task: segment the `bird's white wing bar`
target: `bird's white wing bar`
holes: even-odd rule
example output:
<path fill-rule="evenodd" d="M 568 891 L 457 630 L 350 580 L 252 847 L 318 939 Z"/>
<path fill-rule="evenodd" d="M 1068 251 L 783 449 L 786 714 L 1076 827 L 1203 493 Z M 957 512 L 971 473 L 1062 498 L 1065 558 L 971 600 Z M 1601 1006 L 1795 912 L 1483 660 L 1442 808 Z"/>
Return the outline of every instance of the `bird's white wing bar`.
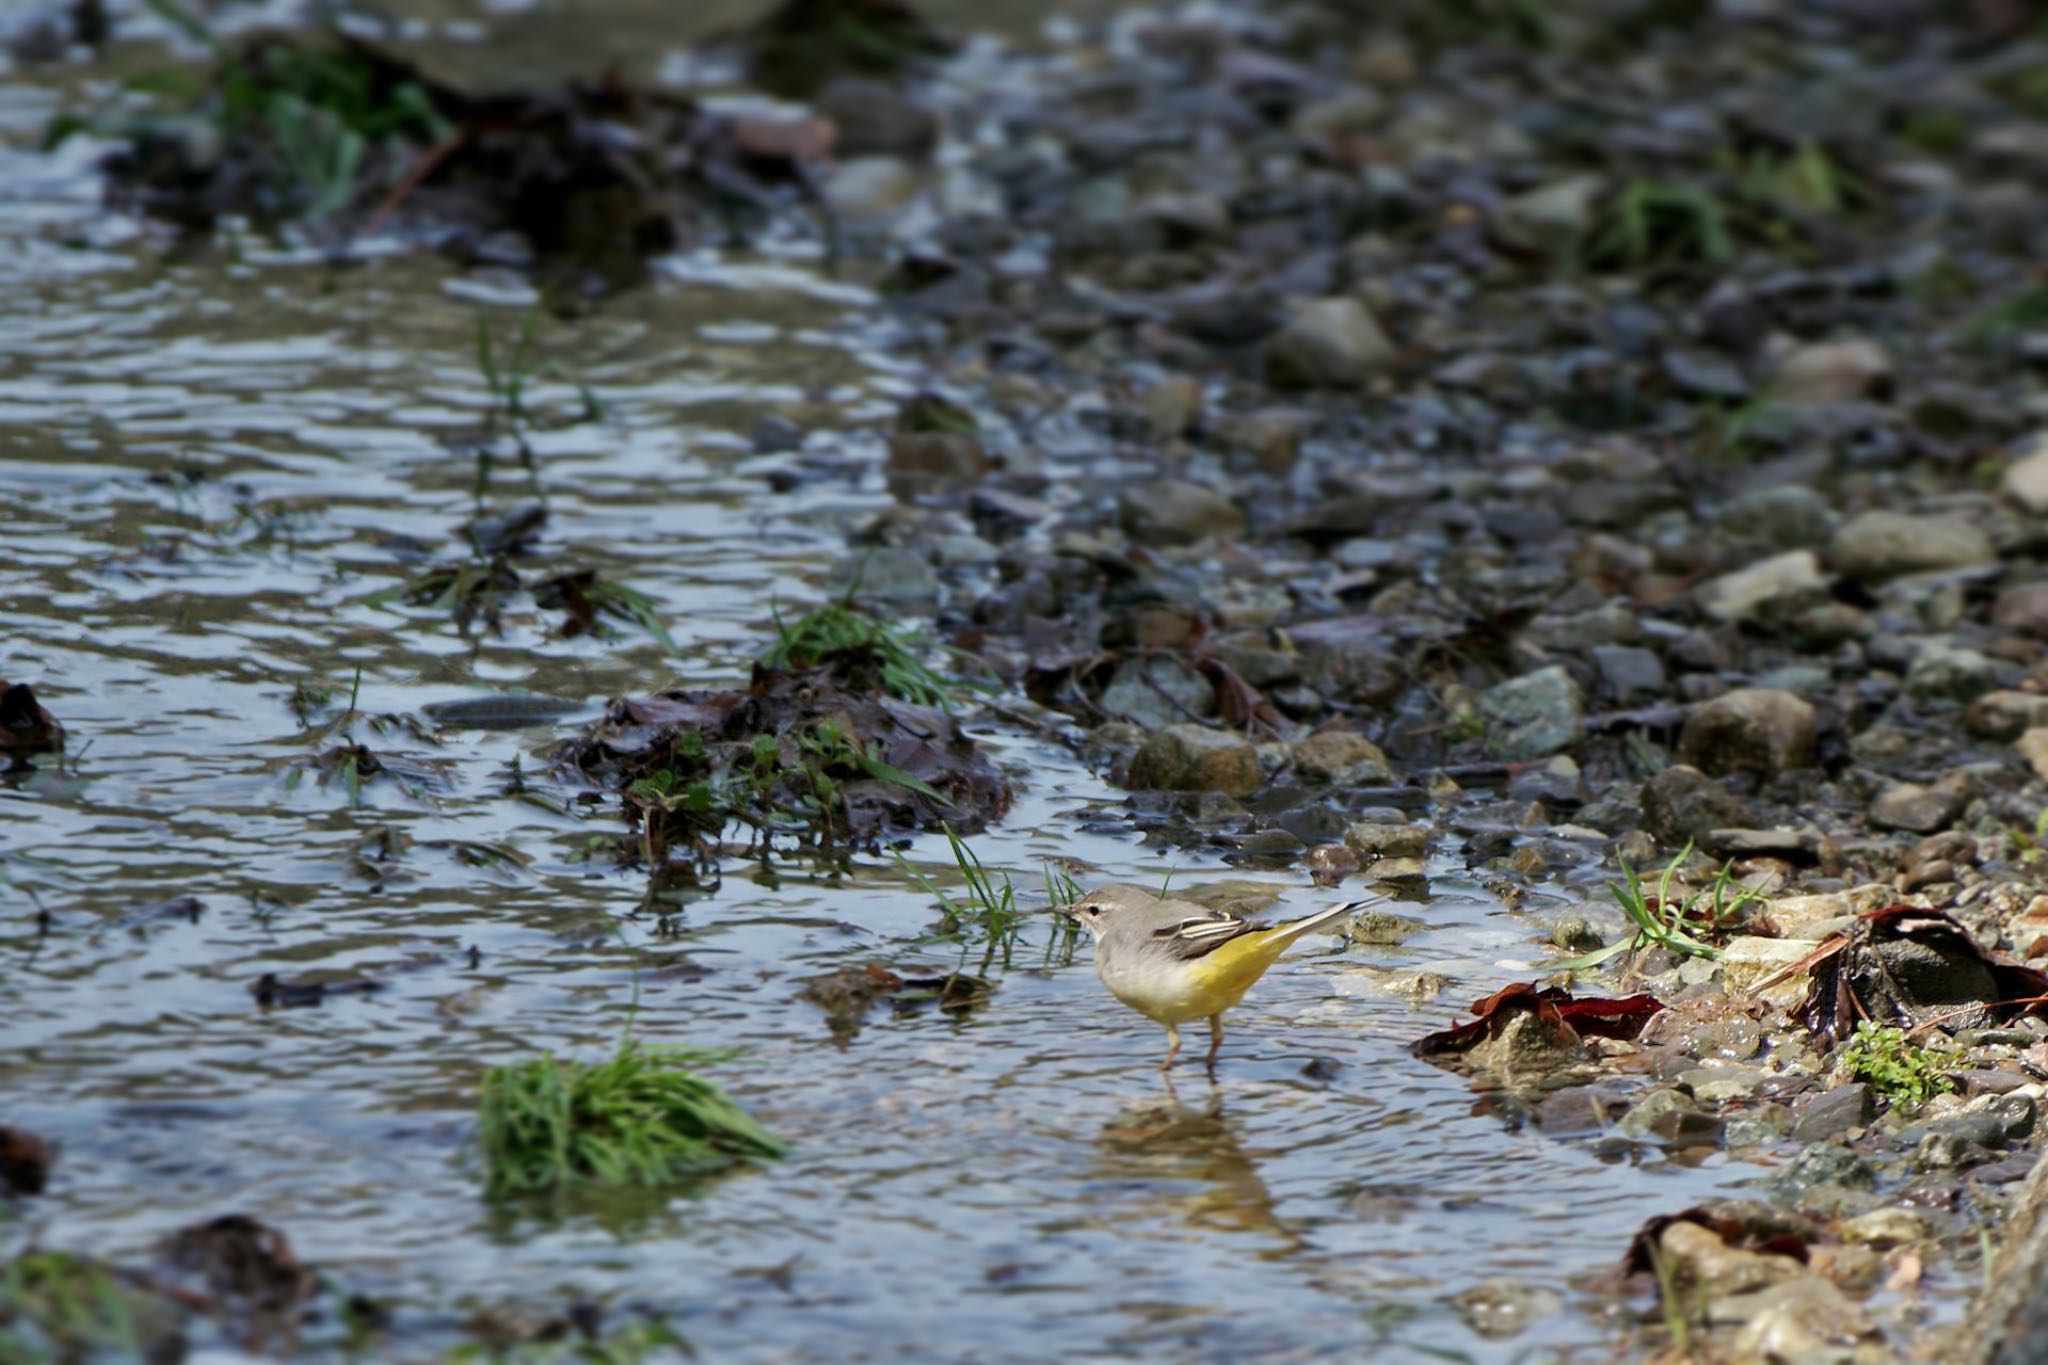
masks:
<path fill-rule="evenodd" d="M 1240 917 L 1223 912 L 1217 912 L 1210 915 L 1188 918 L 1155 931 L 1154 936 L 1160 938 L 1173 938 L 1197 942 L 1234 936 L 1245 931 L 1249 923 Z"/>

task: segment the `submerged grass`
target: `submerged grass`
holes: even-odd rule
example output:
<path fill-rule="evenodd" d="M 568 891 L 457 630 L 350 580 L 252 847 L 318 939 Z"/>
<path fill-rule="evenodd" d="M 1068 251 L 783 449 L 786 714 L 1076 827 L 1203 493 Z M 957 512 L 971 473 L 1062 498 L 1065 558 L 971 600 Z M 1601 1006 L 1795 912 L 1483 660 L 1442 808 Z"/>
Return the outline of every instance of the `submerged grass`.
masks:
<path fill-rule="evenodd" d="M 28 1252 L 0 1265 L 0 1359 L 12 1362 L 65 1361 L 104 1358 L 143 1359 L 144 1351 L 128 1293 L 103 1266 L 85 1257 L 57 1251 Z"/>
<path fill-rule="evenodd" d="M 479 1108 L 479 1136 L 488 1194 L 501 1195 L 560 1190 L 582 1184 L 633 1187 L 670 1186 L 748 1161 L 780 1157 L 786 1148 L 716 1086 L 691 1069 L 720 1059 L 719 1054 L 692 1049 L 639 1047 L 628 1038 L 611 1058 L 596 1064 L 562 1061 L 549 1054 L 492 1068 L 484 1077 Z"/>

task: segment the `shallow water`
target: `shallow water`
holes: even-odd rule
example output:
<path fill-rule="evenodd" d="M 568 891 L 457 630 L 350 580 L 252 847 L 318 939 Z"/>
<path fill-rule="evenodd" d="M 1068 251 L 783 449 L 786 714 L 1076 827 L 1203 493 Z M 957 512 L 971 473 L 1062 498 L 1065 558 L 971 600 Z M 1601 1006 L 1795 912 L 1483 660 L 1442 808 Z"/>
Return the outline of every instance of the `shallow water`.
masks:
<path fill-rule="evenodd" d="M 943 971 L 957 961 L 926 896 L 889 865 L 763 884 L 742 869 L 666 924 L 640 913 L 641 882 L 577 857 L 617 817 L 559 815 L 503 794 L 514 760 L 535 783 L 564 727 L 445 731 L 440 747 L 393 735 L 378 746 L 447 765 L 446 789 L 415 796 L 381 781 L 362 800 L 286 774 L 314 750 L 287 705 L 294 683 L 359 684 L 363 712 L 394 713 L 506 688 L 581 699 L 742 677 L 776 600 L 798 606 L 830 593 L 847 526 L 887 504 L 872 431 L 915 382 L 862 291 L 820 278 L 805 246 L 691 258 L 589 319 L 541 324 L 538 344 L 604 396 L 608 419 L 536 437 L 550 517 L 539 564 L 598 568 L 654 597 L 683 657 L 636 634 L 565 640 L 528 603 L 509 610 L 503 636 L 470 643 L 433 612 L 366 605 L 430 553 L 455 557 L 475 469 L 439 439 L 476 425 L 487 401 L 471 347 L 477 317 L 508 335 L 521 310 L 433 259 L 396 256 L 334 269 L 253 243 L 179 264 L 98 211 L 83 166 L 9 155 L 0 205 L 0 677 L 28 680 L 68 728 L 74 761 L 0 784 L 0 1095 L 6 1118 L 63 1145 L 51 1193 L 1 1237 L 137 1260 L 168 1230 L 232 1210 L 284 1228 L 303 1258 L 396 1312 L 391 1359 L 432 1358 L 472 1309 L 592 1300 L 665 1312 L 710 1360 L 1012 1359 L 1136 1355 L 1182 1359 L 1422 1358 L 1423 1347 L 1505 1361 L 1553 1346 L 1603 1359 L 1605 1334 L 1577 1300 L 1579 1277 L 1612 1265 L 1640 1220 L 1761 1175 L 1745 1164 L 1604 1163 L 1588 1150 L 1511 1127 L 1456 1078 L 1409 1057 L 1406 1042 L 1523 971 L 1534 930 L 1444 863 L 1423 914 L 1433 927 L 1401 949 L 1297 950 L 1235 1014 L 1218 1083 L 1188 1066 L 1171 1094 L 1154 1071 L 1161 1036 L 1104 995 L 1085 959 L 1049 967 L 1036 921 L 989 1005 L 963 1019 L 881 1009 L 841 1048 L 796 978 L 871 961 Z M 616 1043 L 637 997 L 641 1037 L 736 1050 L 717 1076 L 795 1148 L 788 1160 L 678 1198 L 540 1220 L 487 1206 L 463 1150 L 480 1070 L 538 1049 L 595 1057 Z M 974 727 L 1024 782 L 1014 814 L 974 846 L 1031 888 L 1046 856 L 1081 857 L 1110 879 L 1157 881 L 1168 865 L 1088 817 L 1120 796 L 1061 750 L 990 723 Z M 1568 1306 L 1511 1342 L 1491 1343 L 1463 1324 L 1454 1296 L 1500 1274 L 1559 1291 Z M 794 416 L 845 477 L 774 495 L 747 435 L 765 412 Z M 249 989 L 264 973 L 370 975 L 386 988 L 308 1008 L 260 1008 Z M 1376 994 L 1353 969 L 1358 962 L 1427 967 L 1452 979 L 1441 1003 Z M 0 130 L 17 145 L 41 123 L 52 97 L 19 86 L 0 103 Z M 473 867 L 446 840 L 513 849 L 525 866 Z M 197 922 L 136 912 L 178 894 L 204 902 Z M 944 842 L 923 840 L 909 856 L 944 877 Z M 356 856 L 387 830 L 405 847 L 383 862 Z M 540 404 L 566 411 L 574 392 L 547 383 Z M 1304 911 L 1321 897 L 1302 884 L 1283 908 Z M 1177 884 L 1224 870 L 1177 863 Z"/>

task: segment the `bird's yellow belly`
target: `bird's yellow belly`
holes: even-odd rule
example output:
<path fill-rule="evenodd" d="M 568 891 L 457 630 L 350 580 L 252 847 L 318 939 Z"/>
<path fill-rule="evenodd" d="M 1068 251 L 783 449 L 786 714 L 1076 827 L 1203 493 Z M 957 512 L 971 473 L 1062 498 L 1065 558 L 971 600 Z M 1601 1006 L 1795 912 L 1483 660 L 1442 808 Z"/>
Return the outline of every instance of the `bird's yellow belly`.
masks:
<path fill-rule="evenodd" d="M 1162 981 L 1158 975 L 1101 968 L 1098 962 L 1099 975 L 1112 994 L 1129 1007 L 1163 1025 L 1178 1025 L 1219 1014 L 1235 1005 L 1263 972 L 1267 962 L 1219 963 L 1203 959 L 1193 971 L 1175 974 L 1172 981 Z"/>

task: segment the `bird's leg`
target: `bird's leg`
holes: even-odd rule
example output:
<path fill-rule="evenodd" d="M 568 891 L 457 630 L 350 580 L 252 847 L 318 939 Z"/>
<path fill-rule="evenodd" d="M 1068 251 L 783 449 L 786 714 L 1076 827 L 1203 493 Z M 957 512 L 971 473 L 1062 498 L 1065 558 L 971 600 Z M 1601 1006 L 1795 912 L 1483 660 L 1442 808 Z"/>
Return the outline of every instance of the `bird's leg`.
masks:
<path fill-rule="evenodd" d="M 1211 1040 L 1205 1063 L 1206 1068 L 1213 1076 L 1223 1039 L 1222 1015 L 1218 1013 L 1209 1017 Z"/>
<path fill-rule="evenodd" d="M 1165 1027 L 1170 1041 L 1169 1049 L 1160 1065 L 1160 1070 L 1164 1072 L 1170 1069 L 1181 1047 L 1181 1039 L 1176 1026 L 1170 1024 Z"/>

